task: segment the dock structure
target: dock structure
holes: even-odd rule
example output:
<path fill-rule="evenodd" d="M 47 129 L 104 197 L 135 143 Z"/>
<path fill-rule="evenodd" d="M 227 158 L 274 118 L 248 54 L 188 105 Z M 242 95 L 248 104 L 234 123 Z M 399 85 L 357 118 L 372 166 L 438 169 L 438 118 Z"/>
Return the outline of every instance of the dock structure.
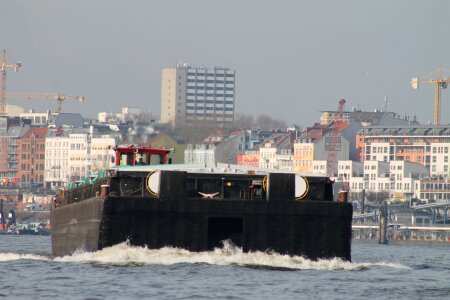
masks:
<path fill-rule="evenodd" d="M 388 244 L 387 233 L 388 211 L 387 201 L 383 201 L 383 202 L 380 208 L 379 225 L 378 243 L 381 244 Z"/>
<path fill-rule="evenodd" d="M 406 226 L 398 224 L 391 224 L 387 226 L 386 235 L 389 242 L 402 241 L 408 241 L 439 242 L 450 243 L 450 226 Z M 374 240 L 378 239 L 379 226 L 377 223 L 372 225 L 352 225 L 352 238 L 355 240 Z"/>
<path fill-rule="evenodd" d="M 392 242 L 405 241 L 446 242 L 450 242 L 450 227 L 448 214 L 450 203 L 431 203 L 427 204 L 414 206 L 400 205 L 388 205 L 383 209 L 383 205 L 370 212 L 353 214 L 352 237 L 355 240 L 373 240 L 383 244 Z"/>

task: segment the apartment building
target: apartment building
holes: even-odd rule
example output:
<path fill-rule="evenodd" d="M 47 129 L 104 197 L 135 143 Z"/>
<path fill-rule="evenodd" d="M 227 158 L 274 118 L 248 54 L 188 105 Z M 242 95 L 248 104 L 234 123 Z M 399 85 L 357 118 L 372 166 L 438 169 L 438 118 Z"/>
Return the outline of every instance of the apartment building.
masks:
<path fill-rule="evenodd" d="M 114 147 L 117 143 L 115 134 L 103 134 L 98 136 L 93 128 L 73 128 L 69 135 L 69 150 L 68 155 L 69 163 L 70 181 L 82 180 L 83 178 L 91 173 L 96 173 L 110 165 L 110 159 L 113 154 L 111 147 Z"/>
<path fill-rule="evenodd" d="M 295 139 L 295 132 L 289 132 L 285 133 L 275 133 L 270 137 L 263 142 L 259 147 L 259 167 L 262 168 L 289 170 L 293 170 L 293 162 L 294 154 L 293 143 Z"/>
<path fill-rule="evenodd" d="M 404 161 L 392 161 L 388 162 L 378 161 L 371 161 L 357 162 L 348 160 L 348 161 L 338 161 L 338 177 L 335 179 L 339 182 L 345 182 L 349 187 L 351 192 L 362 192 L 363 189 L 369 192 L 388 192 L 390 197 L 406 199 L 410 197 L 419 197 L 420 193 L 419 184 L 422 179 L 429 177 L 429 172 L 427 168 L 420 164 Z M 322 174 L 326 174 L 326 161 L 314 161 L 315 169 L 314 173 Z"/>
<path fill-rule="evenodd" d="M 40 184 L 44 185 L 44 176 L 45 154 L 45 138 L 48 128 L 44 127 L 38 128 L 30 128 L 24 135 L 17 139 L 18 159 L 18 169 L 17 176 L 22 187 L 26 187 L 33 184 Z"/>
<path fill-rule="evenodd" d="M 227 67 L 207 67 L 203 66 L 199 67 L 183 63 L 178 65 L 174 68 L 167 68 L 162 70 L 161 107 L 161 122 L 174 125 L 185 121 L 191 123 L 198 121 L 213 121 L 219 126 L 223 127 L 234 121 L 235 107 L 235 71 Z"/>
<path fill-rule="evenodd" d="M 387 162 L 396 160 L 414 162 L 426 166 L 430 171 L 430 176 L 439 176 L 448 177 L 449 173 L 450 126 L 446 125 L 436 125 L 432 126 L 424 125 L 415 125 L 413 126 L 371 126 L 360 130 L 356 137 L 356 145 L 360 161 L 383 161 Z"/>
<path fill-rule="evenodd" d="M 20 115 L 20 119 L 23 120 L 30 120 L 32 126 L 47 126 L 51 120 L 52 121 L 55 118 L 56 114 L 51 114 L 50 111 L 44 112 L 45 113 L 40 112 L 36 112 L 32 110 L 31 111 L 22 113 Z"/>
<path fill-rule="evenodd" d="M 424 178 L 419 181 L 415 182 L 417 192 L 416 193 L 417 198 L 423 201 L 428 201 L 440 203 L 450 203 L 450 178 L 448 177 L 445 178 L 441 177 L 432 177 L 430 178 Z"/>
<path fill-rule="evenodd" d="M 8 149 L 9 141 L 7 137 L 8 126 L 7 125 L 7 118 L 5 117 L 0 117 L 0 172 L 1 178 L 7 178 L 9 174 L 8 161 Z"/>
<path fill-rule="evenodd" d="M 306 129 L 294 143 L 293 168 L 294 172 L 306 173 L 310 173 L 314 171 L 314 161 L 327 160 L 328 156 L 327 140 L 330 136 L 333 129 L 332 125 L 328 126 L 317 124 Z M 350 157 L 350 143 L 343 131 L 339 143 L 339 150 L 336 151 L 336 160 L 348 160 Z"/>
<path fill-rule="evenodd" d="M 253 144 L 251 138 L 250 138 L 252 134 L 250 130 L 238 130 L 233 132 L 226 138 L 220 135 L 207 137 L 202 144 L 192 145 L 193 144 L 187 145 L 185 152 L 185 163 L 217 163 L 237 164 L 237 160 L 239 155 L 244 153 Z"/>
<path fill-rule="evenodd" d="M 112 149 L 118 141 L 116 132 L 105 132 L 99 128 L 93 126 L 89 128 L 73 128 L 53 129 L 49 130 L 45 141 L 46 145 L 45 166 L 45 178 L 46 186 L 53 189 L 58 187 L 67 186 L 69 182 L 74 181 L 81 180 L 87 175 L 91 173 L 96 173 L 110 166 L 110 160 L 114 153 Z"/>
<path fill-rule="evenodd" d="M 259 151 L 259 147 L 256 149 L 249 150 L 244 153 L 238 155 L 237 159 L 237 163 L 238 165 L 254 167 L 259 167 L 259 157 L 260 159 Z"/>
<path fill-rule="evenodd" d="M 29 124 L 22 124 L 17 125 L 12 125 L 8 127 L 8 130 L 5 136 L 1 137 L 2 141 L 1 145 L 5 145 L 7 146 L 2 148 L 7 150 L 1 157 L 6 158 L 6 162 L 2 159 L 5 164 L 1 164 L 5 167 L 0 170 L 0 177 L 4 178 L 8 178 L 8 180 L 12 180 L 18 178 L 17 173 L 19 168 L 18 161 L 19 151 L 18 147 L 17 140 L 25 134 L 30 128 Z"/>
<path fill-rule="evenodd" d="M 141 113 L 141 110 L 137 107 L 123 107 L 120 112 L 99 112 L 97 115 L 98 122 L 103 123 L 115 123 L 131 121 L 136 120 Z"/>
<path fill-rule="evenodd" d="M 216 162 L 215 153 L 216 144 L 189 144 L 186 146 L 184 158 L 184 163 L 191 164 L 212 164 Z"/>
<path fill-rule="evenodd" d="M 70 149 L 69 145 L 70 137 L 69 139 L 70 130 L 56 129 L 50 129 L 47 133 L 45 144 L 45 177 L 46 187 L 52 189 L 68 185 L 70 173 L 69 168 L 69 153 Z"/>

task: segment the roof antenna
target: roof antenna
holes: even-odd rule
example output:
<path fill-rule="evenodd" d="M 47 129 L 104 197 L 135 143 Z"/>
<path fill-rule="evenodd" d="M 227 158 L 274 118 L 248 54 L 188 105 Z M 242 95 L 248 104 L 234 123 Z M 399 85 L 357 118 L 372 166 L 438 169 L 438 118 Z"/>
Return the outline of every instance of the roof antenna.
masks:
<path fill-rule="evenodd" d="M 384 97 L 384 104 L 382 106 L 382 112 L 387 112 L 388 104 L 388 97 L 386 94 Z"/>

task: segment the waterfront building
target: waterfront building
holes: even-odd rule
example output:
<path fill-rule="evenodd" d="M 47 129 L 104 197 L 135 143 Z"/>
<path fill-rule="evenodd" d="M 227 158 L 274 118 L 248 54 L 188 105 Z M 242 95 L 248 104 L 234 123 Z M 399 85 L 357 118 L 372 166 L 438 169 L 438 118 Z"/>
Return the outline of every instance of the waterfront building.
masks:
<path fill-rule="evenodd" d="M 7 123 L 8 119 L 5 117 L 0 116 L 0 169 L 1 179 L 5 178 L 9 173 L 8 162 L 8 149 L 9 141 L 7 137 L 8 128 L 8 124 Z"/>
<path fill-rule="evenodd" d="M 259 151 L 259 146 L 255 149 L 245 151 L 245 153 L 239 154 L 237 158 L 237 163 L 238 165 L 254 167 L 259 167 L 259 156 L 260 158 Z"/>
<path fill-rule="evenodd" d="M 69 181 L 81 180 L 86 176 L 92 173 L 96 173 L 110 165 L 111 156 L 114 154 L 111 148 L 117 144 L 117 135 L 113 132 L 109 134 L 98 134 L 93 126 L 89 128 L 73 128 L 69 135 L 69 166 L 70 174 Z"/>
<path fill-rule="evenodd" d="M 161 109 L 161 122 L 174 125 L 185 122 L 190 123 L 195 123 L 195 121 L 208 121 L 216 123 L 219 127 L 225 127 L 234 121 L 235 107 L 235 71 L 227 67 L 219 67 L 215 66 L 210 68 L 204 66 L 198 67 L 187 64 L 179 64 L 174 68 L 167 68 L 162 70 Z"/>
<path fill-rule="evenodd" d="M 415 117 L 406 116 L 402 117 L 396 113 L 379 110 L 369 111 L 364 111 L 353 109 L 349 113 L 349 111 L 344 112 L 342 116 L 344 121 L 346 121 L 348 125 L 342 130 L 342 135 L 349 143 L 349 160 L 356 160 L 360 161 L 361 154 L 357 146 L 355 137 L 360 130 L 368 126 L 406 126 L 419 125 Z M 321 125 L 325 127 L 330 127 L 330 126 L 337 116 L 337 111 L 323 111 L 321 118 Z"/>
<path fill-rule="evenodd" d="M 371 126 L 360 130 L 356 137 L 356 142 L 357 152 L 360 153 L 359 160 L 362 161 L 374 160 L 386 162 L 396 160 L 414 162 L 426 166 L 430 171 L 430 176 L 437 176 L 448 177 L 449 171 L 450 126 L 446 125 L 415 125 L 413 126 Z"/>
<path fill-rule="evenodd" d="M 313 171 L 314 151 L 314 147 L 315 143 L 323 137 L 326 131 L 328 126 L 315 123 L 313 127 L 308 127 L 296 140 L 294 144 L 293 168 L 295 172 L 305 173 Z"/>
<path fill-rule="evenodd" d="M 220 132 L 216 132 L 216 135 L 211 135 L 204 139 L 203 143 L 195 145 L 190 144 L 186 146 L 185 155 L 185 163 L 205 163 L 210 162 L 214 163 L 241 164 L 241 163 L 249 150 L 252 154 L 247 155 L 253 155 L 253 161 L 252 166 L 259 166 L 259 157 L 260 155 L 259 148 L 263 138 L 267 137 L 270 133 L 266 132 L 247 130 L 239 130 L 232 132 L 226 139 Z M 276 133 L 277 136 L 284 135 L 280 133 Z M 275 135 L 271 131 L 270 136 Z M 288 134 L 292 135 L 295 133 L 290 133 Z"/>
<path fill-rule="evenodd" d="M 306 129 L 295 142 L 294 145 L 293 168 L 295 172 L 306 173 L 314 172 L 314 161 L 319 160 L 327 160 L 328 156 L 328 150 L 326 146 L 328 138 L 332 135 L 333 125 L 326 126 L 319 124 L 315 124 L 314 126 Z M 350 142 L 346 137 L 349 132 L 345 132 L 348 126 L 343 130 L 339 140 L 340 147 L 336 152 L 336 160 L 349 160 L 350 156 Z"/>
<path fill-rule="evenodd" d="M 215 152 L 216 144 L 187 144 L 184 154 L 184 162 L 188 164 L 212 164 L 216 162 L 215 156 Z"/>
<path fill-rule="evenodd" d="M 100 112 L 97 114 L 98 118 L 98 122 L 103 123 L 115 123 L 133 121 L 137 119 L 137 118 L 141 113 L 140 109 L 137 107 L 123 107 L 120 112 Z"/>
<path fill-rule="evenodd" d="M 250 131 L 249 138 L 246 146 L 246 150 L 242 153 L 238 154 L 237 159 L 237 164 L 239 165 L 255 167 L 259 167 L 260 163 L 260 149 L 261 145 L 263 145 L 265 140 L 271 137 L 274 133 L 271 131 L 265 131 L 257 130 L 255 131 Z M 298 134 L 298 127 L 294 126 L 288 129 L 288 131 L 294 132 L 294 136 Z"/>
<path fill-rule="evenodd" d="M 24 135 L 17 139 L 18 159 L 18 170 L 17 174 L 21 187 L 26 188 L 34 187 L 33 185 L 39 186 L 44 185 L 44 175 L 45 153 L 45 138 L 48 128 L 44 127 L 38 128 L 30 128 Z"/>
<path fill-rule="evenodd" d="M 42 126 L 47 126 L 50 122 L 52 120 L 55 118 L 55 114 L 51 114 L 49 110 L 48 111 L 43 113 L 41 112 L 35 112 L 34 110 L 30 110 L 29 112 L 20 113 L 20 119 L 23 120 L 30 120 L 31 124 L 31 126 L 37 126 L 35 127 Z"/>
<path fill-rule="evenodd" d="M 6 135 L 1 139 L 5 141 L 1 144 L 7 144 L 7 148 L 3 148 L 7 150 L 6 161 L 6 169 L 0 170 L 0 177 L 4 178 L 8 178 L 8 180 L 14 180 L 19 177 L 17 176 L 18 166 L 18 158 L 19 154 L 18 149 L 17 139 L 23 136 L 30 128 L 29 124 L 20 123 L 19 125 L 12 125 L 8 127 L 8 131 Z"/>
<path fill-rule="evenodd" d="M 363 163 L 350 160 L 344 160 L 338 162 L 338 180 L 343 181 L 349 181 L 350 179 L 351 178 L 364 177 L 364 167 Z"/>
<path fill-rule="evenodd" d="M 194 145 L 191 144 L 187 145 L 185 152 L 185 163 L 219 163 L 236 164 L 238 155 L 244 153 L 249 147 L 249 137 L 252 131 L 244 130 L 239 130 L 231 133 L 228 137 L 224 138 L 220 131 L 216 132 L 216 135 L 210 135 L 204 139 L 203 143 Z"/>
<path fill-rule="evenodd" d="M 50 129 L 47 133 L 45 144 L 45 179 L 46 187 L 53 189 L 68 185 L 70 174 L 69 164 L 70 138 L 69 139 L 70 129 Z"/>
<path fill-rule="evenodd" d="M 350 120 L 351 111 L 344 111 L 339 114 L 338 113 L 337 111 L 321 111 L 320 124 L 321 125 L 327 126 L 334 122 L 337 118 L 339 118 L 346 122 L 349 122 Z"/>
<path fill-rule="evenodd" d="M 0 180 L 5 183 L 18 182 L 17 175 L 18 167 L 18 150 L 17 139 L 24 135 L 30 128 L 30 120 L 23 120 L 21 121 L 19 117 L 0 117 Z"/>
<path fill-rule="evenodd" d="M 89 174 L 98 172 L 110 166 L 110 161 L 115 152 L 111 148 L 118 144 L 118 133 L 103 126 L 92 126 L 88 128 L 72 128 L 50 129 L 46 137 L 45 174 L 45 180 L 47 188 L 53 189 L 60 187 L 67 186 L 69 182 L 74 181 L 81 180 Z"/>
<path fill-rule="evenodd" d="M 411 197 L 424 198 L 420 194 L 419 184 L 421 179 L 429 177 L 429 172 L 427 168 L 420 164 L 404 161 L 392 161 L 388 162 L 380 161 L 371 161 L 357 162 L 349 160 L 342 160 L 338 162 L 338 174 L 334 179 L 338 182 L 342 182 L 349 188 L 350 192 L 355 192 L 359 193 L 363 191 L 378 193 L 387 192 L 391 198 L 402 199 L 410 199 Z M 327 164 L 326 160 L 313 161 L 313 173 L 324 176 L 327 172 L 326 168 Z"/>
<path fill-rule="evenodd" d="M 275 133 L 270 137 L 263 142 L 259 147 L 259 167 L 262 168 L 276 169 L 289 170 L 293 170 L 293 158 L 294 154 L 293 147 L 293 143 L 295 139 L 295 132 L 286 132 L 282 133 Z"/>
<path fill-rule="evenodd" d="M 423 202 L 449 203 L 450 203 L 450 177 L 432 177 L 430 178 L 424 178 L 417 182 L 416 181 L 416 186 L 417 192 L 415 196 Z"/>
<path fill-rule="evenodd" d="M 212 130 L 203 140 L 202 144 L 187 144 L 184 153 L 184 163 L 193 164 L 208 164 L 217 162 L 216 157 L 216 146 L 224 141 L 225 137 L 223 131 L 219 130 Z"/>
<path fill-rule="evenodd" d="M 415 117 L 406 116 L 402 117 L 398 114 L 394 112 L 390 112 L 376 109 L 373 111 L 364 111 L 356 109 L 352 109 L 351 111 L 346 111 L 342 112 L 342 119 L 347 122 L 356 122 L 360 123 L 362 127 L 371 126 L 383 125 L 384 126 L 394 126 L 419 125 Z M 338 111 L 321 111 L 320 124 L 325 126 L 329 125 L 336 119 L 338 115 Z"/>
<path fill-rule="evenodd" d="M 249 130 L 236 130 L 229 135 L 223 142 L 217 144 L 216 149 L 216 161 L 222 163 L 233 164 L 237 164 L 237 159 L 238 155 L 243 153 L 250 148 L 253 144 L 251 137 L 253 132 Z"/>

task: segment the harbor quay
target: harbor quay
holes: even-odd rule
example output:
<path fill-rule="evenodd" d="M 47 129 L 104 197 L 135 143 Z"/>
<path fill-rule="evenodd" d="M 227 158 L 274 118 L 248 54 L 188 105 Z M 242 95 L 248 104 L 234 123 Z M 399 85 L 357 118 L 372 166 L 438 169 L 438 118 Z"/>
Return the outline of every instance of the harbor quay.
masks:
<path fill-rule="evenodd" d="M 450 243 L 450 226 L 402 226 L 398 224 L 390 224 L 388 226 L 387 237 L 389 242 L 403 241 L 420 242 L 435 242 Z M 378 240 L 379 234 L 379 224 L 374 224 L 370 225 L 352 225 L 352 240 L 371 240 L 375 241 Z"/>

